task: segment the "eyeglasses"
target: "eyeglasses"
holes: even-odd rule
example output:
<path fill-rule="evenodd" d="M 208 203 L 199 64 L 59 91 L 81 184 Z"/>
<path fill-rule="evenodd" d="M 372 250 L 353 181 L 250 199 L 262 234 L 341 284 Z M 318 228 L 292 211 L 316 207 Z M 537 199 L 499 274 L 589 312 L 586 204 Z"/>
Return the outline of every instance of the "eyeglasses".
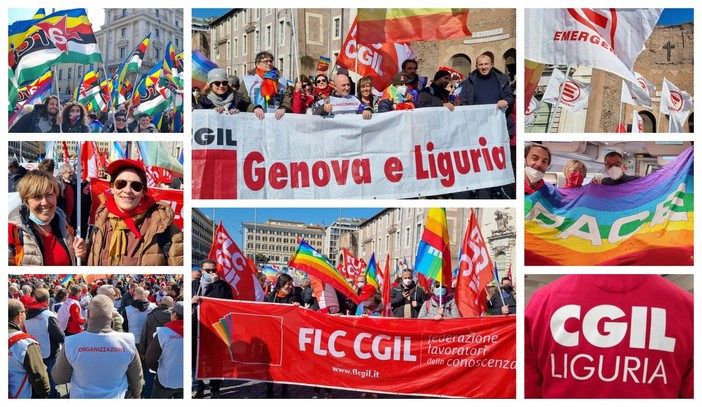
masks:
<path fill-rule="evenodd" d="M 220 86 L 228 86 L 228 81 L 213 81 L 212 84 L 219 87 Z"/>
<path fill-rule="evenodd" d="M 316 84 L 325 83 L 327 82 L 327 80 L 323 78 L 316 80 L 315 84 L 316 82 Z"/>
<path fill-rule="evenodd" d="M 128 120 L 125 118 L 116 118 L 115 121 L 121 122 L 125 122 Z"/>
<path fill-rule="evenodd" d="M 214 273 L 218 270 L 214 269 L 204 269 L 203 267 L 202 271 L 208 273 Z"/>
<path fill-rule="evenodd" d="M 622 162 L 617 162 L 615 163 L 605 164 L 605 168 L 608 169 L 612 167 L 620 167 L 622 164 Z"/>
<path fill-rule="evenodd" d="M 264 60 L 260 60 L 259 63 L 270 64 L 273 62 L 271 59 L 262 59 Z"/>
<path fill-rule="evenodd" d="M 144 188 L 144 184 L 138 181 L 129 181 L 120 179 L 114 182 L 114 186 L 117 190 L 121 190 L 127 187 L 127 185 L 131 185 L 131 189 L 136 192 L 141 192 Z"/>
<path fill-rule="evenodd" d="M 305 83 L 301 86 L 306 87 L 312 87 L 312 84 L 310 83 Z"/>

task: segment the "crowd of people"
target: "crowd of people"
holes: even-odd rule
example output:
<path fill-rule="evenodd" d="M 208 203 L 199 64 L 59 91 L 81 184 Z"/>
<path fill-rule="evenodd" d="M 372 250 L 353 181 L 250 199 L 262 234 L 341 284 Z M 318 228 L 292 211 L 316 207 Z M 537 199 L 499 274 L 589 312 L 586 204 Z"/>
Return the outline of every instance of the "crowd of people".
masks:
<path fill-rule="evenodd" d="M 75 101 L 69 101 L 62 106 L 58 96 L 50 95 L 42 103 L 26 106 L 21 116 L 8 131 L 12 133 L 161 133 L 172 132 L 174 116 L 172 110 L 168 110 L 158 117 L 158 122 L 154 123 L 155 117 L 147 113 L 135 113 L 127 103 L 119 105 L 114 111 L 98 112 L 88 111 L 84 105 Z"/>
<path fill-rule="evenodd" d="M 9 265 L 39 266 L 44 265 L 75 265 L 79 262 L 92 266 L 175 266 L 183 264 L 183 231 L 173 222 L 175 214 L 170 205 L 156 200 L 148 194 L 146 171 L 142 162 L 129 159 L 115 160 L 97 174 L 109 177 L 110 189 L 101 196 L 102 201 L 91 218 L 91 193 L 87 180 L 78 185 L 74 170 L 66 164 L 58 170 L 59 177 L 55 177 L 53 160 L 43 160 L 39 169 L 28 171 L 19 165 L 16 159 L 11 159 L 9 165 L 9 189 L 18 191 L 21 204 L 9 214 Z M 76 203 L 78 187 L 81 192 L 81 220 L 77 216 Z M 80 225 L 81 235 L 74 233 Z"/>
<path fill-rule="evenodd" d="M 8 289 L 9 337 L 9 398 L 161 398 L 183 398 L 183 275 L 25 275 L 10 277 Z"/>
<path fill-rule="evenodd" d="M 288 304 L 330 314 L 365 317 L 380 317 L 384 308 L 381 292 L 368 282 L 366 274 L 360 273 L 355 280 L 347 277 L 347 282 L 355 288 L 360 303 L 357 304 L 336 289 L 336 305 L 321 309 L 316 295 L 310 284 L 309 278 L 300 276 L 288 269 L 278 272 L 273 282 L 265 273 L 259 272 L 257 278 L 265 295 L 263 301 L 271 303 Z M 435 282 L 425 289 L 418 281 L 418 274 L 409 268 L 407 268 L 391 282 L 391 311 L 394 318 L 417 318 L 438 320 L 461 317 L 452 293 L 452 287 Z M 216 262 L 210 258 L 202 262 L 200 270 L 192 270 L 192 326 L 193 338 L 198 338 L 197 331 L 199 324 L 197 318 L 197 309 L 202 297 L 224 299 L 233 299 L 231 286 L 218 275 Z M 499 288 L 492 282 L 485 292 L 485 298 L 488 309 L 488 315 L 516 315 L 516 295 L 510 277 L 504 277 Z M 221 380 L 215 379 L 209 381 L 211 398 L 221 398 Z M 197 380 L 194 398 L 205 398 L 206 384 L 203 380 Z M 197 341 L 192 342 L 192 370 L 196 367 Z M 267 383 L 267 397 L 274 397 L 274 384 Z M 317 387 L 312 387 L 313 398 L 318 398 L 323 392 Z M 284 398 L 288 396 L 288 385 L 282 385 L 280 396 Z"/>

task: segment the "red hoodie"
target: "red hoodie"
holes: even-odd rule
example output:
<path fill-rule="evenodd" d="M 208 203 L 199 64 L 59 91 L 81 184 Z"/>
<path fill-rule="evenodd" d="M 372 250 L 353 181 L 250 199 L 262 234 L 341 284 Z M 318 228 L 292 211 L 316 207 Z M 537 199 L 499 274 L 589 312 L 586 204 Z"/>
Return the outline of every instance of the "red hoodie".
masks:
<path fill-rule="evenodd" d="M 535 292 L 525 308 L 525 397 L 532 398 L 693 398 L 693 295 L 658 275 L 570 275 L 561 278 Z"/>

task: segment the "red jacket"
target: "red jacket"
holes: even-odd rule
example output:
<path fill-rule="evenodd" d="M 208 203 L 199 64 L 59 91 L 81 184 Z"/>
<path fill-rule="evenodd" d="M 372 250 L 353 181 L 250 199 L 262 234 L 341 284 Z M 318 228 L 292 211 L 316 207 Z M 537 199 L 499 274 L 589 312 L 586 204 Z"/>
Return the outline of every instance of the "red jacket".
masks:
<path fill-rule="evenodd" d="M 536 291 L 528 302 L 525 311 L 525 397 L 532 398 L 693 398 L 693 295 L 658 275 L 567 275 Z"/>

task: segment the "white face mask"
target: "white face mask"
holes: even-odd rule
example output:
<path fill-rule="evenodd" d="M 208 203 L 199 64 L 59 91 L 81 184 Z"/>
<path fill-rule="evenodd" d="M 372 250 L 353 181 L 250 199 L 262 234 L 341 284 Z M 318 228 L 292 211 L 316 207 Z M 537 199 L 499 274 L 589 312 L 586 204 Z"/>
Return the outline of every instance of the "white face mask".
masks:
<path fill-rule="evenodd" d="M 397 85 L 396 88 L 402 96 L 405 96 L 407 92 L 407 86 L 405 85 Z"/>
<path fill-rule="evenodd" d="M 614 180 L 618 180 L 619 179 L 624 175 L 623 170 L 619 167 L 612 167 L 608 169 L 607 168 L 606 172 L 609 177 Z"/>
<path fill-rule="evenodd" d="M 365 284 L 364 282 L 358 282 L 357 285 L 358 288 L 361 288 L 366 285 Z"/>
<path fill-rule="evenodd" d="M 536 183 L 542 180 L 545 174 L 545 173 L 542 172 L 530 167 L 525 167 L 525 175 L 530 183 Z"/>
<path fill-rule="evenodd" d="M 410 286 L 412 284 L 413 280 L 411 279 L 403 279 L 403 284 L 406 286 Z"/>

